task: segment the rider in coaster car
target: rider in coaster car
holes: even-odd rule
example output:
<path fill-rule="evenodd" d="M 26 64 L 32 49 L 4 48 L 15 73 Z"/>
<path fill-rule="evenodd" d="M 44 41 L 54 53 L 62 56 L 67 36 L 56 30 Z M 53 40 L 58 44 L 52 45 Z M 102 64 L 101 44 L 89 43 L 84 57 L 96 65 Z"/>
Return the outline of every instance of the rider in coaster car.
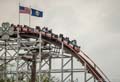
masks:
<path fill-rule="evenodd" d="M 75 40 L 73 40 L 70 42 L 73 46 L 73 48 L 77 46 L 77 41 Z"/>
<path fill-rule="evenodd" d="M 62 40 L 63 42 L 64 38 L 63 34 L 59 34 L 59 38 L 63 39 Z"/>
<path fill-rule="evenodd" d="M 71 42 L 73 45 L 77 45 L 77 41 L 76 40 L 72 40 Z"/>
<path fill-rule="evenodd" d="M 76 47 L 79 48 L 81 47 L 77 45 L 77 41 L 76 40 L 72 40 L 71 43 L 73 46 L 74 49 Z"/>
<path fill-rule="evenodd" d="M 69 45 L 70 42 L 69 37 L 65 37 L 65 39 Z"/>
<path fill-rule="evenodd" d="M 47 33 L 52 33 L 52 29 L 51 29 L 47 31 L 49 32 Z"/>
<path fill-rule="evenodd" d="M 40 26 L 36 26 L 36 31 L 37 29 L 40 33 L 41 29 Z"/>
<path fill-rule="evenodd" d="M 48 32 L 48 27 L 43 27 L 42 30 L 44 32 Z"/>
<path fill-rule="evenodd" d="M 55 37 L 58 38 L 58 36 L 59 35 L 55 34 Z"/>

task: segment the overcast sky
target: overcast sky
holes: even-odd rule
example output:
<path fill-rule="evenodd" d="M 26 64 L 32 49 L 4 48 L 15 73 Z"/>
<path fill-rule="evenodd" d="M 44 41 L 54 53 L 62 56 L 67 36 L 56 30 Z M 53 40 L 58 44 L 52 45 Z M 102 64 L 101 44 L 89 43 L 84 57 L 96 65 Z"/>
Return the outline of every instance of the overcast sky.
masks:
<path fill-rule="evenodd" d="M 65 35 L 70 37 L 70 39 L 76 39 L 78 43 L 81 47 L 81 49 L 85 51 L 91 59 L 93 59 L 95 62 L 105 73 L 113 82 L 120 82 L 120 55 L 120 0 L 21 0 L 21 5 L 24 5 L 29 7 L 29 3 L 33 8 L 39 9 L 37 10 L 42 10 L 44 13 L 42 18 L 31 17 L 31 26 L 33 27 L 37 25 L 42 26 L 47 26 L 50 28 L 52 28 L 55 33 L 62 33 Z M 18 5 L 19 1 L 17 0 L 0 0 L 0 24 L 5 21 L 12 23 L 18 24 Z M 28 15 L 21 15 L 21 24 L 28 24 Z"/>

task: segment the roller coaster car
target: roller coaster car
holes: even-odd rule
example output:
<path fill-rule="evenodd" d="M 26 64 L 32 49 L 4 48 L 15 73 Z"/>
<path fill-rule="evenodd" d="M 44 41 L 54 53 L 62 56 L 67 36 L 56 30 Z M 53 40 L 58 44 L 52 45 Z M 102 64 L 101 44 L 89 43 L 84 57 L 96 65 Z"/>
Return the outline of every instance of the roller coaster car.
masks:
<path fill-rule="evenodd" d="M 23 25 L 16 25 L 18 26 L 14 26 L 14 31 L 20 30 L 18 31 L 21 32 L 23 27 L 21 26 Z"/>
<path fill-rule="evenodd" d="M 12 24 L 11 23 L 11 27 L 14 27 L 16 25 Z"/>
<path fill-rule="evenodd" d="M 14 29 L 15 32 L 17 27 L 14 25 L 14 24 L 11 24 L 11 27 L 15 28 Z"/>
<path fill-rule="evenodd" d="M 34 29 L 29 27 L 30 26 L 24 25 L 23 28 L 20 24 L 20 27 L 17 28 L 20 28 L 20 32 L 30 33 L 34 33 Z"/>
<path fill-rule="evenodd" d="M 64 39 L 64 38 L 63 34 L 59 34 L 59 38 L 62 42 Z"/>
<path fill-rule="evenodd" d="M 52 33 L 52 29 L 48 30 L 49 29 L 44 27 L 44 29 L 42 30 L 45 33 L 45 36 L 49 37 L 49 38 L 52 38 L 53 35 L 53 33 Z M 45 30 L 44 29 L 45 29 Z"/>
<path fill-rule="evenodd" d="M 34 28 L 30 28 L 29 26 L 28 31 L 30 33 L 34 33 Z"/>
<path fill-rule="evenodd" d="M 74 47 L 78 54 L 80 51 L 80 46 L 76 46 Z"/>
<path fill-rule="evenodd" d="M 34 28 L 40 32 L 41 30 L 40 26 L 36 26 L 36 28 Z"/>
<path fill-rule="evenodd" d="M 73 48 L 77 53 L 80 52 L 80 46 L 77 46 L 77 41 L 76 40 L 72 40 L 71 42 L 70 40 L 70 45 L 71 43 Z"/>
<path fill-rule="evenodd" d="M 59 34 L 59 37 L 62 38 L 63 38 L 63 34 Z"/>
<path fill-rule="evenodd" d="M 14 31 L 20 30 L 19 31 L 20 33 L 22 30 L 22 25 L 17 25 L 17 26 L 12 24 L 10 25 L 14 27 Z"/>
<path fill-rule="evenodd" d="M 69 37 L 65 37 L 63 41 L 65 44 L 69 45 L 70 42 Z"/>
<path fill-rule="evenodd" d="M 26 25 L 24 25 L 24 28 L 23 26 L 22 31 L 28 33 L 28 31 L 29 27 Z"/>
<path fill-rule="evenodd" d="M 54 34 L 56 39 L 57 37 L 58 39 L 58 35 L 56 34 Z"/>
<path fill-rule="evenodd" d="M 76 45 L 77 45 L 77 41 L 75 40 L 73 40 L 72 39 L 71 44 Z"/>
<path fill-rule="evenodd" d="M 51 38 L 53 39 L 58 38 L 58 35 L 53 33 L 51 33 Z"/>
<path fill-rule="evenodd" d="M 68 45 L 70 42 L 69 37 L 65 37 L 67 38 L 64 38 L 64 43 L 65 41 Z"/>
<path fill-rule="evenodd" d="M 47 27 L 43 27 L 42 30 L 44 32 L 48 32 L 48 28 Z"/>
<path fill-rule="evenodd" d="M 52 33 L 52 29 L 51 29 L 47 31 L 49 32 L 47 33 Z"/>

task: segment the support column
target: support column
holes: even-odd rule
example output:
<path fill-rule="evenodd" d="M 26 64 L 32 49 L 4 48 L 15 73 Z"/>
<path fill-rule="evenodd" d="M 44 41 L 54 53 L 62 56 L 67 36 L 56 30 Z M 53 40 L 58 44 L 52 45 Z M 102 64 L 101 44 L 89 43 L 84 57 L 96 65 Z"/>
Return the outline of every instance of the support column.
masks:
<path fill-rule="evenodd" d="M 96 82 L 96 78 L 94 76 L 94 82 Z M 96 70 L 96 65 L 94 63 L 94 67 Z"/>
<path fill-rule="evenodd" d="M 5 53 L 4 65 L 4 81 L 7 82 L 7 78 L 6 74 L 8 73 L 6 73 L 7 69 L 6 60 L 7 53 L 7 49 L 6 40 L 5 41 L 5 51 L 4 55 Z"/>
<path fill-rule="evenodd" d="M 73 56 L 71 56 L 71 82 L 73 82 Z"/>
<path fill-rule="evenodd" d="M 31 78 L 31 82 L 35 82 L 36 80 L 36 56 L 37 55 L 33 54 L 33 56 L 32 60 L 33 58 L 32 62 L 32 66 L 31 71 L 32 71 Z"/>
<path fill-rule="evenodd" d="M 17 39 L 16 37 L 17 41 L 17 54 L 16 61 L 17 65 L 16 70 L 16 82 L 19 82 L 19 78 L 18 80 L 19 76 L 19 43 L 20 45 L 19 41 L 20 42 L 19 38 L 20 40 L 19 32 L 19 28 L 17 28 Z"/>
<path fill-rule="evenodd" d="M 62 47 L 61 60 L 61 82 L 63 82 L 63 51 L 64 45 L 62 41 Z"/>
<path fill-rule="evenodd" d="M 29 63 L 27 61 L 27 71 L 29 74 Z M 29 79 L 27 75 L 26 81 L 29 82 Z"/>
<path fill-rule="evenodd" d="M 49 82 L 51 81 L 51 56 L 50 54 L 49 61 L 49 73 L 48 78 L 49 76 Z"/>
<path fill-rule="evenodd" d="M 42 47 L 41 43 L 42 41 L 41 32 L 39 32 L 39 41 L 38 39 L 39 43 L 39 55 L 38 53 L 39 57 L 38 55 L 39 59 L 39 75 L 38 73 L 39 77 L 39 82 L 43 82 L 41 80 L 41 61 L 42 63 L 41 58 L 41 54 L 42 56 L 41 51 L 41 45 Z"/>
<path fill-rule="evenodd" d="M 87 80 L 87 73 L 86 66 L 86 62 L 84 65 L 84 71 L 85 69 L 84 74 L 84 82 L 88 81 Z"/>

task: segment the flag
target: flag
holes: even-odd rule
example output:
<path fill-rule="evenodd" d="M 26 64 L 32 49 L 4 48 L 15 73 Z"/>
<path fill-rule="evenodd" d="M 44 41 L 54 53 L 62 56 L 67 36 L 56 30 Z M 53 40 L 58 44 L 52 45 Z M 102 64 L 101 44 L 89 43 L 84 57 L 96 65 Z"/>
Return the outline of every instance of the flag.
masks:
<path fill-rule="evenodd" d="M 31 9 L 27 7 L 21 6 L 19 6 L 19 13 L 30 14 Z"/>
<path fill-rule="evenodd" d="M 43 12 L 35 9 L 31 9 L 31 15 L 34 16 L 39 17 L 43 17 Z"/>

